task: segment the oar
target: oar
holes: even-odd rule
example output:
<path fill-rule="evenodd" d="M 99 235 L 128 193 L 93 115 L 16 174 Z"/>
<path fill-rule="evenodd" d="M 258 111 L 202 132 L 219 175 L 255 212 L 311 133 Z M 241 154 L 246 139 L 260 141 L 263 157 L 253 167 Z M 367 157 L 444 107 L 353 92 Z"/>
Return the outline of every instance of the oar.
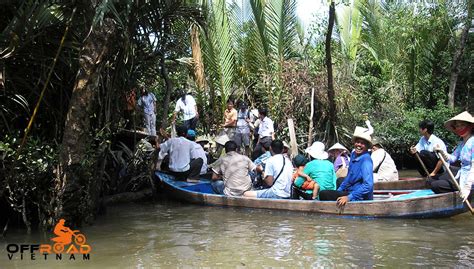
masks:
<path fill-rule="evenodd" d="M 430 174 L 427 169 L 424 163 L 421 159 L 417 151 L 416 154 L 415 152 L 416 157 L 421 165 L 427 176 L 425 176 L 429 179 L 431 178 L 430 175 Z"/>
<path fill-rule="evenodd" d="M 457 182 L 448 165 L 442 156 L 436 151 L 435 152 L 436 156 L 441 160 L 445 169 L 448 173 L 450 177 L 450 178 L 455 185 L 460 192 L 461 190 L 461 189 L 458 182 Z M 466 199 L 465 202 L 471 213 L 472 214 L 474 215 L 474 210 L 471 205 L 468 199 Z"/>

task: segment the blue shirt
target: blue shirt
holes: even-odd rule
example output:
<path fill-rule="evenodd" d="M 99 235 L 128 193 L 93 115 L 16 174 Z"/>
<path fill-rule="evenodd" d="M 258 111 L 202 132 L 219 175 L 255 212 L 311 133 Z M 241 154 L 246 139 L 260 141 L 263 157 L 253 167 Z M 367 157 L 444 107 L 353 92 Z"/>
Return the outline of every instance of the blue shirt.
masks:
<path fill-rule="evenodd" d="M 416 146 L 416 149 L 419 153 L 420 152 L 423 150 L 430 151 L 428 152 L 433 152 L 434 150 L 433 151 L 434 146 L 438 144 L 444 152 L 447 152 L 446 146 L 444 142 L 439 138 L 433 134 L 431 134 L 429 139 L 427 140 L 423 135 L 420 139 Z"/>
<path fill-rule="evenodd" d="M 370 154 L 366 152 L 358 156 L 357 157 L 354 151 L 351 155 L 351 160 L 349 165 L 348 174 L 338 189 L 338 191 L 345 191 L 349 192 L 348 199 L 349 197 L 349 201 L 366 200 L 373 200 L 373 163 Z"/>
<path fill-rule="evenodd" d="M 154 94 L 150 92 L 146 95 L 142 96 L 141 97 L 138 102 L 138 105 L 143 108 L 145 114 L 154 114 L 156 98 Z"/>

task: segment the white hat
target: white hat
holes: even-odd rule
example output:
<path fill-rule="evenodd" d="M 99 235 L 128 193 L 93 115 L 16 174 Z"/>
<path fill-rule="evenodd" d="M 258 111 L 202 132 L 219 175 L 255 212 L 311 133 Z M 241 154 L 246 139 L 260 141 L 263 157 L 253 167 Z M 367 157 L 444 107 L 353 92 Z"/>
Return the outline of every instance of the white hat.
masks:
<path fill-rule="evenodd" d="M 223 135 L 218 136 L 215 140 L 216 143 L 221 145 L 224 146 L 226 142 L 228 142 L 230 140 L 227 134 L 223 134 Z"/>
<path fill-rule="evenodd" d="M 454 132 L 453 128 L 452 123 L 453 125 L 453 121 L 462 121 L 470 123 L 474 123 L 474 118 L 469 112 L 465 111 L 461 113 L 450 119 L 444 123 L 445 127 L 449 130 Z"/>
<path fill-rule="evenodd" d="M 371 144 L 372 144 L 372 140 L 368 129 L 362 127 L 356 126 L 353 136 L 353 140 L 355 140 L 355 138 L 360 138 L 364 140 L 365 140 Z"/>
<path fill-rule="evenodd" d="M 304 151 L 307 153 L 312 157 L 316 159 L 324 160 L 328 158 L 329 156 L 327 152 L 325 150 L 325 146 L 322 142 L 316 141 L 309 147 Z"/>
<path fill-rule="evenodd" d="M 348 152 L 348 149 L 341 144 L 339 143 L 337 143 L 335 144 L 328 149 L 328 152 L 334 150 L 339 150 L 337 149 L 342 150 Z"/>

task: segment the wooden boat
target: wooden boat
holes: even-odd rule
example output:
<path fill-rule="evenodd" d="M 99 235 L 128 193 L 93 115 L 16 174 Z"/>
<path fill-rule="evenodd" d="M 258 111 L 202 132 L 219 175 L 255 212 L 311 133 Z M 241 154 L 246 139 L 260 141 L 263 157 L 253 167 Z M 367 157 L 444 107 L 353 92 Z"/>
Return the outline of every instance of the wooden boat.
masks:
<path fill-rule="evenodd" d="M 325 215 L 334 215 L 352 217 L 385 218 L 440 218 L 453 216 L 467 211 L 467 209 L 463 204 L 457 192 L 441 194 L 435 194 L 430 190 L 409 190 L 405 191 L 397 190 L 387 190 L 375 192 L 375 199 L 370 201 L 364 201 L 350 202 L 342 210 L 336 206 L 336 202 L 328 201 L 293 200 L 287 199 L 264 199 L 237 197 L 233 197 L 214 194 L 209 180 L 201 180 L 196 183 L 190 183 L 182 181 L 176 181 L 173 176 L 157 171 L 156 175 L 172 197 L 187 202 L 197 204 L 215 206 L 226 206 L 267 209 L 284 210 L 315 213 Z"/>
<path fill-rule="evenodd" d="M 423 178 L 415 178 L 412 177 L 408 178 L 400 178 L 399 180 L 395 181 L 380 182 L 374 183 L 374 190 L 411 190 L 428 189 L 429 185 L 427 184 L 427 180 Z"/>

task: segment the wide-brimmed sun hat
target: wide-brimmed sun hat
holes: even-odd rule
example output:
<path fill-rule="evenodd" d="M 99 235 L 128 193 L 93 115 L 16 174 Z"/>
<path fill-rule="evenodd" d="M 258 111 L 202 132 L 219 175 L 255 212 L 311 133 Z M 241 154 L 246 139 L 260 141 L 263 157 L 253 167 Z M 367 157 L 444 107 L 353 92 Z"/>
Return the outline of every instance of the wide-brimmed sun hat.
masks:
<path fill-rule="evenodd" d="M 330 147 L 327 151 L 329 152 L 333 150 L 342 150 L 348 152 L 348 149 L 341 144 L 339 143 L 335 143 L 334 145 Z"/>
<path fill-rule="evenodd" d="M 453 126 L 452 126 L 454 121 L 463 121 L 469 123 L 474 123 L 474 118 L 469 112 L 465 111 L 461 113 L 450 119 L 444 123 L 444 125 L 448 130 L 453 131 L 454 131 Z"/>
<path fill-rule="evenodd" d="M 380 138 L 375 136 L 373 137 L 372 138 L 372 144 L 373 146 L 377 146 L 381 148 L 384 148 L 382 142 L 383 144 L 383 140 Z"/>
<path fill-rule="evenodd" d="M 360 138 L 370 143 L 368 144 L 372 144 L 372 139 L 368 129 L 359 126 L 355 126 L 357 127 L 355 128 L 352 140 L 354 141 L 356 138 Z"/>
<path fill-rule="evenodd" d="M 324 160 L 328 158 L 329 156 L 329 155 L 325 150 L 325 146 L 322 142 L 316 141 L 309 147 L 304 151 L 309 154 L 312 157 L 316 159 Z"/>

